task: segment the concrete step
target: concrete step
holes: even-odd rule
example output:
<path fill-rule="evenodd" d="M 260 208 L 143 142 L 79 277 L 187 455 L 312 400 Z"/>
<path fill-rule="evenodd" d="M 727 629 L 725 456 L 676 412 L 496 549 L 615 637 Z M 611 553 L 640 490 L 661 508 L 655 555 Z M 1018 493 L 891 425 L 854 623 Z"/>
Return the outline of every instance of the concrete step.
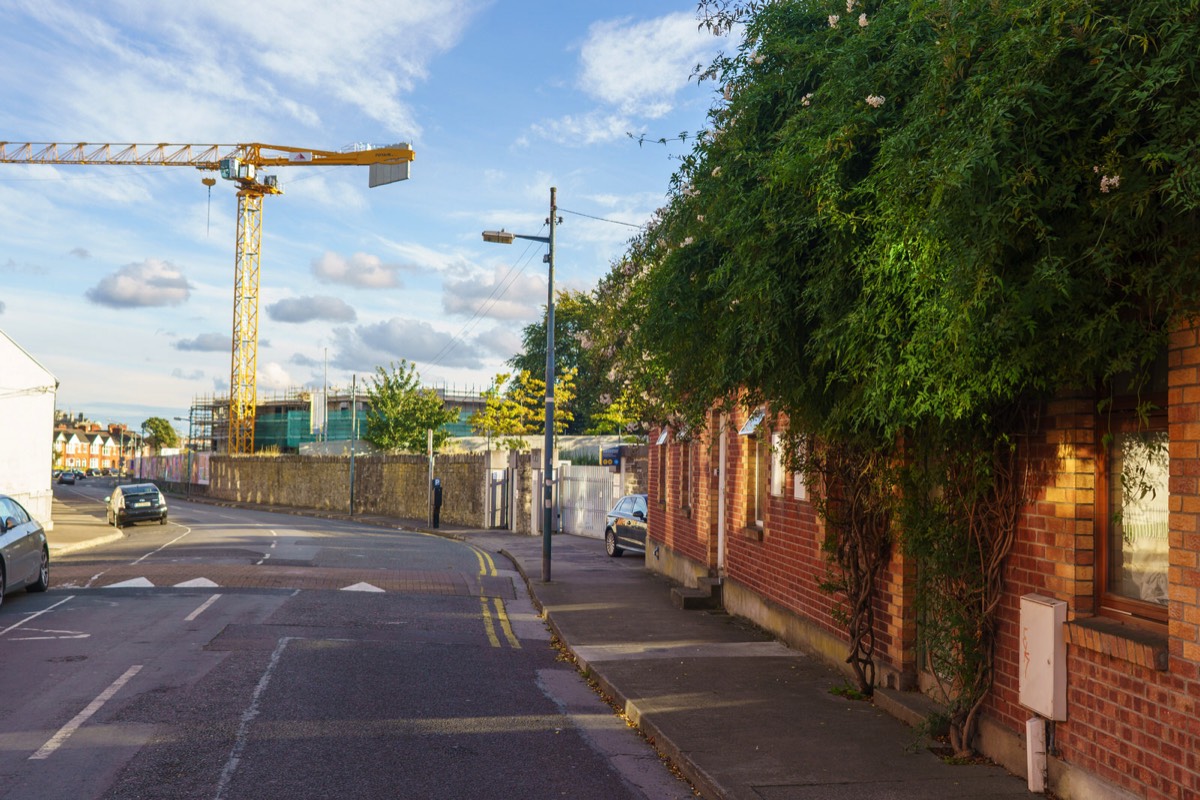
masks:
<path fill-rule="evenodd" d="M 672 602 L 676 607 L 686 610 L 711 609 L 719 608 L 719 604 L 711 592 L 707 589 L 683 587 L 674 587 L 671 591 Z"/>

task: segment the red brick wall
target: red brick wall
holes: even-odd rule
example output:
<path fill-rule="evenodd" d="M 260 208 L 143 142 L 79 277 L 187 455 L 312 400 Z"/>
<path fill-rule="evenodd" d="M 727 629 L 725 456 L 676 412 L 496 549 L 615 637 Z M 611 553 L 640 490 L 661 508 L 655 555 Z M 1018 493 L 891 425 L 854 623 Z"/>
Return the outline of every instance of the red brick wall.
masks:
<path fill-rule="evenodd" d="M 1137 624 L 1096 614 L 1095 598 L 1097 549 L 1095 478 L 1100 439 L 1094 397 L 1086 395 L 1059 400 L 1048 407 L 1038 452 L 1055 462 L 1049 480 L 1025 512 L 1008 569 L 996 666 L 996 683 L 988 714 L 1016 733 L 1032 713 L 1018 705 L 1017 636 L 1019 597 L 1030 591 L 1067 601 L 1068 720 L 1056 724 L 1056 756 L 1136 795 L 1154 800 L 1200 796 L 1200 515 L 1200 342 L 1194 327 L 1173 334 L 1169 354 L 1168 428 L 1170 439 L 1170 601 L 1167 625 Z"/>
<path fill-rule="evenodd" d="M 822 549 L 823 529 L 810 502 L 795 499 L 795 474 L 786 472 L 780 496 L 768 495 L 762 531 L 745 523 L 748 518 L 747 489 L 754 451 L 751 438 L 737 435 L 747 415 L 742 411 L 731 414 L 722 432 L 720 416 L 714 412 L 703 436 L 692 446 L 693 500 L 686 510 L 681 499 L 681 444 L 673 443 L 665 448 L 652 448 L 651 476 L 662 474 L 654 467 L 660 451 L 667 454 L 667 487 L 665 504 L 655 507 L 648 535 L 714 571 L 717 564 L 717 530 L 720 436 L 726 437 L 726 468 L 725 529 L 726 533 L 725 576 L 772 603 L 812 623 L 841 640 L 846 640 L 845 630 L 832 619 L 835 599 L 819 587 L 826 580 L 828 565 Z M 914 640 L 915 630 L 911 593 L 913 573 L 897 552 L 882 581 L 875 615 L 878 660 L 907 675 L 915 674 Z M 765 420 L 758 433 L 769 441 L 771 429 L 783 430 L 786 419 Z M 652 432 L 651 442 L 657 441 L 659 432 Z"/>
<path fill-rule="evenodd" d="M 1035 495 L 1024 510 L 1006 572 L 998 632 L 994 689 L 987 703 L 987 716 L 1018 736 L 1031 713 L 1018 703 L 1019 599 L 1032 592 L 1067 602 L 1068 720 L 1056 723 L 1053 755 L 1070 769 L 1081 769 L 1136 795 L 1154 800 L 1200 796 L 1200 331 L 1191 326 L 1172 335 L 1169 356 L 1168 428 L 1170 439 L 1170 599 L 1167 624 L 1139 624 L 1098 614 L 1095 599 L 1098 537 L 1096 471 L 1101 442 L 1094 395 L 1084 392 L 1049 403 L 1029 450 L 1033 462 L 1048 465 Z M 719 435 L 727 444 L 726 575 L 762 597 L 844 640 L 844 634 L 831 618 L 832 599 L 818 588 L 826 574 L 821 527 L 809 502 L 794 500 L 794 475 L 786 476 L 782 496 L 769 498 L 762 531 L 746 527 L 746 482 L 752 451 L 748 437 L 736 435 L 745 415 L 734 413 L 722 433 L 716 414 L 692 455 L 694 500 L 686 511 L 679 499 L 678 444 L 667 448 L 667 502 L 651 520 L 650 535 L 699 563 L 716 566 Z M 906 674 L 913 671 L 916 630 L 911 609 L 912 567 L 896 554 L 882 583 L 876 621 L 880 660 Z"/>

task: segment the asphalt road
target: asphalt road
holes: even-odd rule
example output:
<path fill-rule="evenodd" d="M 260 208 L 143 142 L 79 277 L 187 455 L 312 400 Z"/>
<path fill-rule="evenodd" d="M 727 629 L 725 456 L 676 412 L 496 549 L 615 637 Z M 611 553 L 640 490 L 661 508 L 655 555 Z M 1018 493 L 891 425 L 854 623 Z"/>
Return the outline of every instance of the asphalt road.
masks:
<path fill-rule="evenodd" d="M 589 689 L 572 666 L 561 661 L 517 574 L 488 554 L 459 541 L 374 527 L 172 501 L 170 523 L 134 526 L 118 541 L 55 561 L 49 593 L 13 593 L 0 608 L 0 798 L 203 798 L 207 800 L 329 798 L 667 798 L 692 796 L 689 787 L 673 778 L 648 746 Z M 103 483 L 55 488 L 77 510 L 103 518 Z"/>

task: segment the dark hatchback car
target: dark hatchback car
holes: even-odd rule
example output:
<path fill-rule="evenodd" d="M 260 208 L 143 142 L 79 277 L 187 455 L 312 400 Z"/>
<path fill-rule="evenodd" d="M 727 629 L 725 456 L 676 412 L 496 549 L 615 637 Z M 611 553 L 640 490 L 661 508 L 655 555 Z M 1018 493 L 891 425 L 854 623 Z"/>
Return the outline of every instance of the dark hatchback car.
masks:
<path fill-rule="evenodd" d="M 634 494 L 622 497 L 606 515 L 605 548 L 608 555 L 615 557 L 621 556 L 625 550 L 645 551 L 647 524 L 647 494 Z"/>
<path fill-rule="evenodd" d="M 17 501 L 0 494 L 0 603 L 7 591 L 23 588 L 30 592 L 41 592 L 47 590 L 49 583 L 49 557 L 47 540 L 41 524 L 31 517 Z"/>
<path fill-rule="evenodd" d="M 115 488 L 111 496 L 106 498 L 108 524 L 121 528 L 130 523 L 144 521 L 157 521 L 161 524 L 167 523 L 168 511 L 166 500 L 156 485 L 147 483 L 126 485 Z"/>
<path fill-rule="evenodd" d="M 69 484 L 73 485 L 76 481 L 76 477 L 73 471 L 67 470 L 59 473 L 56 480 L 58 484 Z"/>

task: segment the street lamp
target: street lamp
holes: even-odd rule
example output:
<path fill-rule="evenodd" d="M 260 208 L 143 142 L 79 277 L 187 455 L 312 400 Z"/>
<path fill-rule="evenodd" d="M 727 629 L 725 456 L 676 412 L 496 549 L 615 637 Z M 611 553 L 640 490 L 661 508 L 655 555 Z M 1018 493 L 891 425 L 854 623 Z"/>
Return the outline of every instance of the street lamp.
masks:
<path fill-rule="evenodd" d="M 543 506 L 543 532 L 542 581 L 548 583 L 551 579 L 551 537 L 553 506 L 553 465 L 552 456 L 554 429 L 554 390 L 555 374 L 554 363 L 554 273 L 555 233 L 557 221 L 556 188 L 551 186 L 550 195 L 549 237 L 516 234 L 505 231 L 484 231 L 482 235 L 484 242 L 510 244 L 517 238 L 545 243 L 550 248 L 544 260 L 548 265 L 548 289 L 546 333 L 545 414 Z"/>
<path fill-rule="evenodd" d="M 193 438 L 194 432 L 193 427 L 194 407 L 189 407 L 189 416 L 185 419 L 188 423 L 187 458 L 187 470 L 185 490 L 185 498 L 190 499 L 192 484 L 192 462 L 194 446 L 194 442 Z M 184 417 L 174 417 L 175 420 L 184 421 Z"/>

